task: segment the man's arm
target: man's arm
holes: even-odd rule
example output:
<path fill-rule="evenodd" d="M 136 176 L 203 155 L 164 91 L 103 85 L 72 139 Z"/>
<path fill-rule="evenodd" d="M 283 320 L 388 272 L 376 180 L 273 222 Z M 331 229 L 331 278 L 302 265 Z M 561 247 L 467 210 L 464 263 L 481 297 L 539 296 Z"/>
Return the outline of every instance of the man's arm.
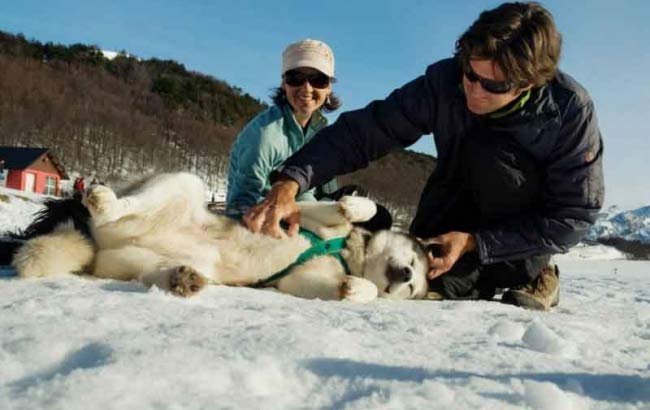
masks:
<path fill-rule="evenodd" d="M 287 160 L 277 174 L 273 173 L 272 180 L 281 174 L 298 182 L 301 193 L 310 187 L 323 184 L 335 176 L 345 174 L 367 166 L 369 162 L 379 158 L 396 148 L 409 146 L 417 141 L 421 136 L 433 132 L 437 102 L 437 82 L 440 76 L 436 63 L 428 69 L 426 74 L 393 91 L 385 100 L 374 101 L 362 109 L 343 113 L 336 122 L 320 131 L 313 139 Z"/>
<path fill-rule="evenodd" d="M 284 236 L 278 223 L 283 220 L 290 223 L 289 235 L 298 230 L 299 213 L 295 201 L 295 195 L 304 192 L 313 186 L 320 185 L 337 175 L 347 173 L 366 166 L 370 161 L 378 158 L 399 146 L 407 146 L 413 143 L 423 135 L 433 131 L 435 127 L 435 115 L 437 108 L 437 83 L 440 79 L 441 62 L 428 67 L 427 73 L 391 93 L 385 100 L 373 102 L 363 109 L 342 114 L 336 122 L 320 131 L 313 139 L 288 159 L 278 171 L 271 174 L 273 188 L 262 202 L 253 208 L 245 215 L 244 220 L 249 229 L 255 232 L 261 232 L 277 237 Z"/>
<path fill-rule="evenodd" d="M 545 169 L 545 184 L 539 213 L 521 216 L 507 220 L 481 230 L 475 233 L 476 245 L 481 263 L 486 264 L 507 260 L 518 259 L 540 254 L 565 252 L 579 241 L 595 221 L 604 199 L 604 189 L 602 165 L 602 141 L 592 101 L 568 113 L 560 132 L 558 143 L 554 150 L 554 157 Z"/>

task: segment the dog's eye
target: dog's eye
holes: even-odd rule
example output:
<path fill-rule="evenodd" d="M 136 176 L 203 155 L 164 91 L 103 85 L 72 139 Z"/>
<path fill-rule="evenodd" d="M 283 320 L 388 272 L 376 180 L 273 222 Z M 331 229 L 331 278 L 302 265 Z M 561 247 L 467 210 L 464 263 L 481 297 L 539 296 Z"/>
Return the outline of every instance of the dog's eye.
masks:
<path fill-rule="evenodd" d="M 413 267 L 415 264 L 416 259 L 414 255 L 410 263 L 410 267 L 411 266 Z"/>

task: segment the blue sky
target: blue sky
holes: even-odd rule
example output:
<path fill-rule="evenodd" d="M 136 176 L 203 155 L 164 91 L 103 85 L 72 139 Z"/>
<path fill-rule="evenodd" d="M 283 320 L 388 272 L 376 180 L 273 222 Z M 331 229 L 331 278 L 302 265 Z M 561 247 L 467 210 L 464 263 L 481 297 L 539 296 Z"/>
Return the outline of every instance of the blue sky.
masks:
<path fill-rule="evenodd" d="M 290 1 L 124 0 L 22 0 L 0 2 L 0 30 L 24 34 L 27 38 L 66 44 L 77 43 L 94 44 L 106 50 L 125 50 L 142 58 L 154 57 L 177 60 L 188 68 L 218 77 L 265 101 L 270 88 L 279 85 L 281 52 L 288 43 L 307 37 L 326 41 L 334 49 L 338 81 L 334 88 L 344 102 L 343 110 L 359 108 L 421 74 L 430 63 L 452 54 L 455 40 L 475 19 L 482 10 L 499 5 L 501 1 L 367 0 Z M 542 2 L 554 15 L 564 40 L 561 68 L 572 75 L 588 89 L 595 101 L 605 145 L 606 202 L 627 208 L 650 204 L 650 150 L 648 140 L 650 106 L 650 2 L 643 0 L 554 1 Z M 425 137 L 412 148 L 435 155 L 431 137 Z"/>

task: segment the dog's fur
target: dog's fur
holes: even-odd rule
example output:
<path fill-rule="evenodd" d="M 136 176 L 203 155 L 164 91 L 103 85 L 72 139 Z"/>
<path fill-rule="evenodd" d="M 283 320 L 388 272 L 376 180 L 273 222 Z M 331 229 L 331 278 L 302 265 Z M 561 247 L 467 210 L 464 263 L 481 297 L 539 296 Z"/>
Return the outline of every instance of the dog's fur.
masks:
<path fill-rule="evenodd" d="M 90 214 L 90 235 L 86 236 L 70 224 L 62 225 L 50 233 L 27 240 L 14 256 L 12 263 L 21 277 L 39 277 L 80 272 L 89 273 L 97 277 L 124 280 L 138 280 L 147 285 L 154 285 L 180 296 L 189 296 L 199 292 L 207 283 L 237 286 L 251 286 L 292 265 L 299 255 L 310 247 L 309 241 L 301 235 L 279 239 L 252 232 L 235 220 L 208 212 L 204 204 L 204 185 L 198 177 L 184 172 L 151 177 L 128 189 L 119 199 L 111 189 L 101 185 L 90 187 L 83 201 Z M 427 291 L 425 254 L 415 238 L 386 230 L 372 234 L 351 224 L 369 220 L 376 212 L 376 205 L 368 199 L 357 197 L 344 197 L 338 202 L 299 202 L 302 226 L 323 238 L 348 237 L 346 247 L 342 253 L 351 274 L 346 276 L 344 268 L 333 256 L 318 256 L 292 268 L 289 273 L 274 284 L 280 291 L 301 297 L 366 302 L 379 296 L 398 299 L 423 298 Z"/>

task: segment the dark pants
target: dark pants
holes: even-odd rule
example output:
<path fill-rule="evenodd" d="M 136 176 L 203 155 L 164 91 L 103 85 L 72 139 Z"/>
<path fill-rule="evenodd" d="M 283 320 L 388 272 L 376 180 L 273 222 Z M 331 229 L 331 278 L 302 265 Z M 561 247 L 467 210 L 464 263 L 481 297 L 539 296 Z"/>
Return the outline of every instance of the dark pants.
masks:
<path fill-rule="evenodd" d="M 507 137 L 496 134 L 467 141 L 461 150 L 462 178 L 460 199 L 442 220 L 442 232 L 457 231 L 472 232 L 487 226 L 498 225 L 499 221 L 534 211 L 540 200 L 542 176 L 534 158 L 516 145 Z M 449 299 L 491 299 L 497 288 L 510 288 L 527 284 L 537 277 L 542 268 L 548 265 L 551 255 L 543 255 L 486 265 L 481 265 L 476 253 L 469 253 L 460 258 L 450 271 L 430 282 L 430 288 L 443 293 Z"/>

